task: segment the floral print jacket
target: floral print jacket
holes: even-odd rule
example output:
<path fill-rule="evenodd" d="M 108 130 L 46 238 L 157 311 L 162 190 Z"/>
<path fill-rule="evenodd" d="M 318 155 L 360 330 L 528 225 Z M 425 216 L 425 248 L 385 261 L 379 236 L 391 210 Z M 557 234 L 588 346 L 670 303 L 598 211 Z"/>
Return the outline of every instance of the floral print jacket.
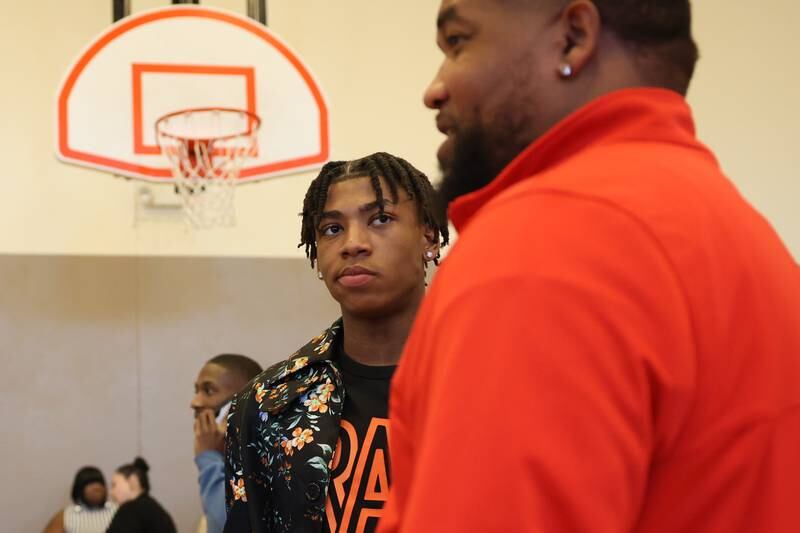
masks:
<path fill-rule="evenodd" d="M 332 459 L 338 436 L 344 399 L 344 389 L 339 371 L 333 361 L 334 341 L 342 326 L 339 320 L 287 359 L 265 370 L 250 382 L 234 399 L 229 413 L 226 440 L 226 495 L 228 514 L 225 532 L 319 532 L 323 526 Z"/>

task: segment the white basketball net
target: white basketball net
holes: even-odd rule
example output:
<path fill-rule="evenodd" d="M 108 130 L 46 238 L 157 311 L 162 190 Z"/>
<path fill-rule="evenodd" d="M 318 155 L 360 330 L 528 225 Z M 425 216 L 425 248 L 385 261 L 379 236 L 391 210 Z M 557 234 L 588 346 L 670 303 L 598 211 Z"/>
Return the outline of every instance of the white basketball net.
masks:
<path fill-rule="evenodd" d="M 238 181 L 242 165 L 248 157 L 254 155 L 257 147 L 256 140 L 260 119 L 253 114 L 243 110 L 219 108 L 205 108 L 180 111 L 163 116 L 155 124 L 160 147 L 171 163 L 176 190 L 181 199 L 187 221 L 193 228 L 229 227 L 235 225 L 234 188 Z"/>

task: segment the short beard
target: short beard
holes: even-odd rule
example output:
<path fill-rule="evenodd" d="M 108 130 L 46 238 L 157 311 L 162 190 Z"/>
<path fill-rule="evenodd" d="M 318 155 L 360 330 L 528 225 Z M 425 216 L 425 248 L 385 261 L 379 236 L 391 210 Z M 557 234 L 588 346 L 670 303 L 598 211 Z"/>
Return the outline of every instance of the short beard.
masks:
<path fill-rule="evenodd" d="M 478 125 L 469 126 L 461 129 L 454 145 L 452 161 L 448 166 L 440 162 L 442 178 L 437 188 L 440 200 L 446 208 L 455 199 L 487 186 L 510 162 L 532 142 L 531 134 L 527 134 L 529 121 L 525 115 L 508 115 L 496 123 L 493 131 L 488 131 L 485 127 Z"/>
<path fill-rule="evenodd" d="M 488 185 L 494 178 L 498 171 L 488 152 L 488 145 L 484 130 L 476 127 L 463 132 L 457 143 L 455 144 L 451 164 L 447 166 L 440 162 L 442 177 L 437 189 L 440 198 L 446 208 L 455 199 Z"/>
<path fill-rule="evenodd" d="M 445 108 L 441 111 L 454 128 L 454 144 L 450 161 L 440 162 L 442 179 L 437 189 L 441 203 L 446 207 L 455 199 L 480 189 L 490 184 L 507 165 L 533 142 L 544 131 L 539 128 L 542 118 L 538 103 L 540 99 L 539 90 L 534 78 L 536 59 L 530 50 L 520 50 L 517 56 L 508 59 L 509 65 L 529 65 L 530 68 L 514 68 L 504 83 L 493 88 L 490 95 L 486 95 L 486 100 L 461 114 L 450 116 Z"/>

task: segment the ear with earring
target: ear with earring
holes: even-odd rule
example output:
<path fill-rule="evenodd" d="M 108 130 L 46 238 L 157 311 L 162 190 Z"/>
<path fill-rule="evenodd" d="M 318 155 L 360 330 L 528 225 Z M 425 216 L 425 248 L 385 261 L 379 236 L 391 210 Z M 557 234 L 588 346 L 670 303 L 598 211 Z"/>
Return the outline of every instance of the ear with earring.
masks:
<path fill-rule="evenodd" d="M 428 263 L 434 260 L 435 256 L 434 252 L 428 249 L 424 254 L 424 259 L 423 263 L 424 269 L 424 286 L 428 287 L 427 272 Z"/>
<path fill-rule="evenodd" d="M 318 270 L 317 272 L 317 276 L 319 280 L 321 280 L 323 279 L 323 275 L 321 271 Z"/>

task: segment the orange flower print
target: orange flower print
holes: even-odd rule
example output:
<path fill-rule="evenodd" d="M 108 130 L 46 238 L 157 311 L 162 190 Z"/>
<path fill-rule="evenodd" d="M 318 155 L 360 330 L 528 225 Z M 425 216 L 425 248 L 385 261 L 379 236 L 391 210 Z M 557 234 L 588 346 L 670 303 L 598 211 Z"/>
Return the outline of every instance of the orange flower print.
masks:
<path fill-rule="evenodd" d="M 321 354 L 327 352 L 331 345 L 331 341 L 329 341 L 315 348 L 316 352 Z"/>
<path fill-rule="evenodd" d="M 290 373 L 297 371 L 305 367 L 308 363 L 308 357 L 304 356 L 296 359 L 292 362 L 292 366 L 289 370 Z"/>
<path fill-rule="evenodd" d="M 303 429 L 299 427 L 296 427 L 291 435 L 295 438 L 290 439 L 286 438 L 281 442 L 281 446 L 283 447 L 285 456 L 292 456 L 295 448 L 299 450 L 303 448 L 307 444 L 313 441 L 313 431 L 310 429 Z"/>
<path fill-rule="evenodd" d="M 279 396 L 285 392 L 288 387 L 284 382 L 269 390 L 269 396 L 268 396 L 270 400 L 275 400 Z"/>
<path fill-rule="evenodd" d="M 246 503 L 247 501 L 245 488 L 244 484 L 244 480 L 240 478 L 235 484 L 233 479 L 230 480 L 230 483 L 235 500 L 236 501 L 240 500 Z"/>
<path fill-rule="evenodd" d="M 257 386 L 256 390 L 256 394 L 255 398 L 258 403 L 262 403 L 263 398 L 266 393 L 266 389 L 265 389 L 263 384 L 259 383 Z"/>
<path fill-rule="evenodd" d="M 304 406 L 309 407 L 309 412 L 316 412 L 323 413 L 327 412 L 328 408 L 325 401 L 324 401 L 315 394 L 312 394 L 310 398 L 304 402 Z"/>
<path fill-rule="evenodd" d="M 291 456 L 293 454 L 295 443 L 294 439 L 286 439 L 281 442 L 281 446 L 283 447 L 285 455 L 287 456 Z"/>
<path fill-rule="evenodd" d="M 298 450 L 303 448 L 305 444 L 309 443 L 313 441 L 313 431 L 310 429 L 301 429 L 300 427 L 296 427 L 292 434 L 294 438 L 293 441 Z"/>
<path fill-rule="evenodd" d="M 331 393 L 335 390 L 335 386 L 330 381 L 330 379 L 327 379 L 325 384 L 318 385 L 316 392 L 319 398 L 322 403 L 326 403 L 329 401 Z"/>

